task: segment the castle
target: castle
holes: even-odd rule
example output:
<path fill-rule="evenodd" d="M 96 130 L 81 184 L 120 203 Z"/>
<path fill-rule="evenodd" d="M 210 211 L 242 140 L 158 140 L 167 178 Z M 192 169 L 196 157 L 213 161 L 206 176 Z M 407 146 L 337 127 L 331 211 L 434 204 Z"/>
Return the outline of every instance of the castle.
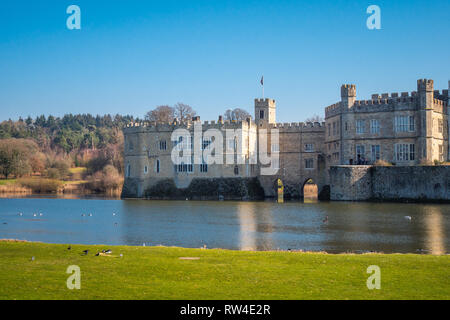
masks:
<path fill-rule="evenodd" d="M 131 123 L 123 129 L 125 140 L 125 168 L 124 197 L 145 197 L 147 190 L 161 181 L 171 180 L 180 189 L 189 187 L 193 180 L 230 179 L 256 179 L 264 191 L 264 197 L 276 196 L 278 178 L 283 182 L 285 195 L 289 197 L 302 197 L 305 183 L 317 184 L 319 194 L 326 194 L 330 182 L 329 171 L 330 166 L 343 165 L 366 165 L 381 160 L 400 166 L 449 161 L 449 135 L 450 121 L 448 104 L 449 94 L 447 89 L 442 91 L 434 90 L 433 80 L 421 79 L 417 82 L 417 91 L 411 92 L 374 94 L 370 100 L 356 100 L 356 86 L 352 84 L 341 86 L 341 101 L 325 108 L 325 121 L 321 123 L 276 123 L 276 102 L 272 99 L 254 99 L 255 120 L 233 121 L 224 121 L 220 116 L 218 121 L 202 122 L 198 116 L 186 123 L 159 123 L 153 122 Z M 196 150 L 201 153 L 191 153 L 181 162 L 173 163 L 173 149 L 181 146 L 185 150 Z M 204 154 L 209 150 L 209 157 L 217 157 L 217 152 L 223 161 L 211 163 Z M 215 144 L 216 138 L 211 132 L 225 137 L 223 143 Z M 276 170 L 267 171 L 268 165 Z"/>

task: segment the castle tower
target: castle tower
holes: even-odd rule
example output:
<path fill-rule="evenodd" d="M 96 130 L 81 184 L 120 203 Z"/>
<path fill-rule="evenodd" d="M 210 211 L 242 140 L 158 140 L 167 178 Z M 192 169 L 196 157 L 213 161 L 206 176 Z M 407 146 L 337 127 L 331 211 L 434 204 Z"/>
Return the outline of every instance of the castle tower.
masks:
<path fill-rule="evenodd" d="M 447 114 L 448 126 L 447 124 L 448 132 L 448 156 L 447 161 L 449 161 L 450 159 L 450 79 L 448 82 L 447 100 L 447 109 L 448 109 Z"/>
<path fill-rule="evenodd" d="M 341 100 L 343 108 L 343 111 L 348 108 L 351 108 L 356 100 L 356 86 L 353 84 L 345 84 L 341 86 Z"/>
<path fill-rule="evenodd" d="M 420 111 L 420 121 L 419 156 L 418 158 L 429 162 L 433 162 L 433 154 L 432 150 L 433 144 L 433 111 L 434 89 L 434 84 L 433 80 L 429 79 L 418 79 L 417 82 L 418 102 L 418 106 Z"/>
<path fill-rule="evenodd" d="M 434 84 L 433 80 L 429 79 L 420 79 L 418 80 L 417 81 L 417 90 L 419 97 L 419 107 L 422 109 L 433 109 L 434 89 Z"/>
<path fill-rule="evenodd" d="M 255 99 L 255 120 L 256 124 L 264 123 L 269 124 L 276 123 L 276 105 L 275 100 L 266 98 L 267 99 Z"/>

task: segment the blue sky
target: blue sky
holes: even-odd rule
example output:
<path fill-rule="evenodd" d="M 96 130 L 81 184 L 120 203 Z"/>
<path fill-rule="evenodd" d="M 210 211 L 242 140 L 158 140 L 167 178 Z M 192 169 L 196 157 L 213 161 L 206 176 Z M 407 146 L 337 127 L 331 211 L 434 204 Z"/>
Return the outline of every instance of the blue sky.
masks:
<path fill-rule="evenodd" d="M 449 1 L 293 1 L 277 0 L 143 1 L 123 0 L 55 1 L 2 0 L 0 4 L 0 120 L 44 114 L 87 113 L 98 114 L 111 113 L 130 114 L 141 117 L 157 105 L 184 102 L 194 107 L 203 120 L 214 120 L 228 108 L 240 107 L 253 113 L 253 98 L 261 96 L 260 76 L 265 75 L 265 96 L 277 99 L 277 120 L 281 122 L 297 122 L 315 114 L 323 114 L 324 107 L 340 100 L 340 84 L 353 83 L 357 85 L 358 99 L 368 99 L 371 93 L 414 91 L 418 78 L 433 78 L 437 89 L 445 89 L 450 78 Z M 66 7 L 76 3 L 81 9 L 82 30 L 66 29 Z M 368 30 L 366 8 L 374 3 L 381 8 L 381 30 Z"/>

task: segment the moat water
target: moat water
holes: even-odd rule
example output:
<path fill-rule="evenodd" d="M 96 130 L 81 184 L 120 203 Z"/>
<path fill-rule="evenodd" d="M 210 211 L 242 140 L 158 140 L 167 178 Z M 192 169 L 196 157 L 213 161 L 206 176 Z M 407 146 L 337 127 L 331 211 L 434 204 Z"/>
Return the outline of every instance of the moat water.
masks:
<path fill-rule="evenodd" d="M 325 202 L 314 203 L 290 202 L 279 204 L 272 201 L 257 202 L 167 201 L 84 199 L 36 198 L 0 199 L 0 239 L 17 239 L 51 243 L 124 245 L 143 246 L 161 245 L 199 248 L 205 245 L 209 248 L 222 248 L 238 250 L 290 250 L 325 251 L 332 253 L 352 252 L 359 253 L 372 251 L 390 253 L 444 254 L 450 252 L 450 204 L 357 203 Z"/>

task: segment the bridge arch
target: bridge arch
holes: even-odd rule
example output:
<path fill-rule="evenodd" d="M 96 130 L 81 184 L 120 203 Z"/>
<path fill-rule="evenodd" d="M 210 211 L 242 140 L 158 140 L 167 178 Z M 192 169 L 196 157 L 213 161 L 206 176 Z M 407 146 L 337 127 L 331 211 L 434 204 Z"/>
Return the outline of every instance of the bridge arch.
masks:
<path fill-rule="evenodd" d="M 317 200 L 319 195 L 319 190 L 317 182 L 312 178 L 307 178 L 301 187 L 303 196 L 304 199 L 315 200 Z"/>

